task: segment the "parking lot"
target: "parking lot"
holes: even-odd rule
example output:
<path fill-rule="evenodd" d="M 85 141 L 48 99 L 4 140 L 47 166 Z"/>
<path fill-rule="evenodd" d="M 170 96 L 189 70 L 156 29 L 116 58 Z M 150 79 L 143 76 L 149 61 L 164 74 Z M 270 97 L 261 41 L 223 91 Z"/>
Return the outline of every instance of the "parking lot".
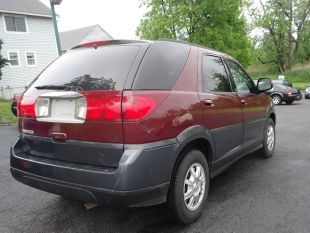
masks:
<path fill-rule="evenodd" d="M 78 202 L 40 191 L 19 183 L 12 178 L 9 171 L 9 147 L 15 141 L 17 134 L 16 126 L 6 126 L 0 127 L 0 232 L 119 232 L 197 232 L 225 232 L 250 233 L 284 232 L 309 233 L 310 227 L 310 100 L 303 100 L 289 105 L 276 106 L 277 120 L 277 141 L 274 156 L 269 160 L 262 159 L 254 154 L 249 155 L 238 161 L 223 173 L 212 180 L 207 204 L 202 217 L 195 223 L 189 226 L 178 225 L 171 223 L 164 205 L 145 208 L 125 208 L 98 207 L 87 210 Z"/>

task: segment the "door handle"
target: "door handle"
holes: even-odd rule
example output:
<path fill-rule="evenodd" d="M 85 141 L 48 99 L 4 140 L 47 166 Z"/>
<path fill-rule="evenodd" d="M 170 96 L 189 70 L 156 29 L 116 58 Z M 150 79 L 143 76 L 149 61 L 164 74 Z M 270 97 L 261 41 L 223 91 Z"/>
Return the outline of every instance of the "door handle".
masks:
<path fill-rule="evenodd" d="M 208 107 L 214 107 L 214 104 L 212 100 L 207 99 L 205 100 L 204 101 L 205 105 Z"/>
<path fill-rule="evenodd" d="M 246 101 L 242 99 L 241 102 L 243 105 L 247 105 L 247 102 Z"/>

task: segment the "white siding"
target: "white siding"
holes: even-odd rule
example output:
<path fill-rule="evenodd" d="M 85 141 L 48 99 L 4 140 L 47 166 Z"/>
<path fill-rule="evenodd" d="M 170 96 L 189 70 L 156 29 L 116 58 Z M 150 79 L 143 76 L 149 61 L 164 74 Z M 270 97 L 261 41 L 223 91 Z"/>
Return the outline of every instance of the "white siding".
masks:
<path fill-rule="evenodd" d="M 49 64 L 57 57 L 57 49 L 53 26 L 51 18 L 47 18 L 31 16 L 25 16 L 27 25 L 28 33 L 9 33 L 5 32 L 5 26 L 3 20 L 3 14 L 0 13 L 0 38 L 4 43 L 2 47 L 1 53 L 6 59 L 8 51 L 18 51 L 21 65 L 20 67 L 10 67 L 9 65 L 2 69 L 3 74 L 0 83 L 0 99 L 3 95 L 1 90 L 11 88 L 11 92 L 18 93 L 26 86 Z M 27 67 L 25 51 L 34 51 L 36 55 L 36 59 L 37 65 L 33 67 Z M 10 96 L 5 96 L 6 98 L 10 98 Z"/>

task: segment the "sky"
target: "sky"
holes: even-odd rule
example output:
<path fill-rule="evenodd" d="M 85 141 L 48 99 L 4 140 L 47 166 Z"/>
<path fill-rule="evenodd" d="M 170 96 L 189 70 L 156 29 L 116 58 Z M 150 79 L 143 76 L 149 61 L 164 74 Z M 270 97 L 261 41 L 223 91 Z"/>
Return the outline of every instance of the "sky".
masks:
<path fill-rule="evenodd" d="M 135 32 L 140 20 L 146 11 L 147 9 L 139 8 L 140 2 L 139 0 L 89 0 L 85 1 L 79 0 L 63 0 L 60 6 L 55 6 L 56 11 L 59 16 L 58 23 L 59 31 L 65 31 L 88 26 L 98 24 L 111 35 L 114 39 L 137 39 Z M 49 6 L 49 0 L 40 0 L 40 1 Z"/>
<path fill-rule="evenodd" d="M 140 0 L 89 0 L 85 1 L 81 0 L 62 0 L 61 5 L 55 6 L 57 14 L 59 15 L 58 22 L 59 31 L 65 31 L 98 24 L 115 39 L 138 39 L 135 34 L 136 29 L 139 24 L 140 20 L 147 11 L 145 8 L 139 8 Z M 40 0 L 45 4 L 49 6 L 49 0 Z M 259 0 L 254 0 L 255 5 L 259 5 Z M 253 33 L 257 35 L 257 32 Z"/>

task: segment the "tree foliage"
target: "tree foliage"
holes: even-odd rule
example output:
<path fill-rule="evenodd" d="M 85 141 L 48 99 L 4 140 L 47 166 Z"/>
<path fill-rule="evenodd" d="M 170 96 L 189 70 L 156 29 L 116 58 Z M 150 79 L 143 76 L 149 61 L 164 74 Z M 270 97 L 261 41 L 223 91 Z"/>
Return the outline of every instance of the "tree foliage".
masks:
<path fill-rule="evenodd" d="M 1 54 L 1 53 L 0 54 L 0 80 L 2 76 L 2 71 L 1 73 L 2 68 L 6 66 L 8 62 L 8 60 L 4 58 Z M 3 43 L 1 39 L 0 41 L 0 52 L 1 52 L 2 46 Z"/>
<path fill-rule="evenodd" d="M 309 26 L 310 0 L 260 0 L 259 2 L 260 8 L 252 2 L 252 6 L 250 9 L 250 14 L 252 18 L 254 27 L 259 28 L 263 30 L 263 34 L 260 38 L 259 44 L 259 51 L 261 55 L 261 62 L 272 62 L 276 63 L 280 73 L 284 73 L 286 69 L 291 69 L 292 65 L 298 60 L 297 58 L 301 49 L 304 51 L 303 57 L 307 57 L 309 54 L 309 48 L 303 45 L 309 45 Z"/>
<path fill-rule="evenodd" d="M 161 38 L 169 38 L 182 40 L 203 45 L 225 52 L 238 59 L 245 66 L 249 65 L 251 61 L 251 57 L 252 47 L 247 35 L 246 21 L 242 14 L 242 9 L 241 0 L 215 0 L 211 1 L 203 0 L 142 0 L 141 4 L 150 10 L 145 14 L 138 27 L 136 33 L 141 39 L 155 40 Z"/>

